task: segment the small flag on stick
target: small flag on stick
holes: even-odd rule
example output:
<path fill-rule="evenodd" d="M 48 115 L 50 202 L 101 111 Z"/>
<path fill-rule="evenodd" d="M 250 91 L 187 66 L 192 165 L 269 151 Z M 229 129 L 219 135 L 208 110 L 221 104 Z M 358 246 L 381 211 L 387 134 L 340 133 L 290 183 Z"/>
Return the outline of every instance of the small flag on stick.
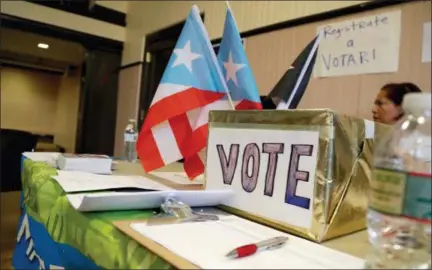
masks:
<path fill-rule="evenodd" d="M 317 53 L 318 46 L 320 39 L 320 35 L 318 35 L 305 47 L 278 82 L 269 95 L 269 96 L 280 100 L 277 109 L 294 109 L 298 106 L 310 80 L 315 62 Z"/>

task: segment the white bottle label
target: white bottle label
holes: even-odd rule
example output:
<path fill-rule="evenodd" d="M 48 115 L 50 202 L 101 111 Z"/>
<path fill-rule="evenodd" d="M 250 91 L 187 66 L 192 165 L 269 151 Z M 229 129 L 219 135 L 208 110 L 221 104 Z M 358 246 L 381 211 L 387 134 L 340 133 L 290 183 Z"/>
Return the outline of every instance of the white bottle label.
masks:
<path fill-rule="evenodd" d="M 133 134 L 125 134 L 124 137 L 124 141 L 127 142 L 136 142 L 137 138 L 137 135 Z"/>

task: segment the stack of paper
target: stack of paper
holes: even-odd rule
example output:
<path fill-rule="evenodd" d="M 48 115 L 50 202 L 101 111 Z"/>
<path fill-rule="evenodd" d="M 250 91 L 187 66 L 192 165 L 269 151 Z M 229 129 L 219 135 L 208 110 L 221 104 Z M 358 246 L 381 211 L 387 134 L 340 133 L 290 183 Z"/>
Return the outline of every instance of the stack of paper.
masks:
<path fill-rule="evenodd" d="M 68 193 L 80 193 L 67 195 L 72 206 L 79 211 L 99 211 L 120 210 L 143 209 L 151 209 L 158 208 L 164 201 L 168 197 L 173 197 L 192 207 L 196 207 L 215 206 L 223 203 L 233 195 L 233 191 L 227 190 L 175 190 L 171 188 L 143 176 L 98 175 L 84 172 L 66 171 L 58 170 L 58 175 L 53 177 L 62 187 Z M 106 192 L 88 193 L 91 191 L 105 191 Z M 132 192 L 123 192 L 132 188 Z M 117 192 L 107 192 L 109 190 L 114 190 Z"/>
<path fill-rule="evenodd" d="M 61 154 L 57 160 L 57 164 L 58 168 L 62 170 L 79 171 L 102 174 L 111 174 L 112 160 L 111 158 L 105 155 L 94 155 L 82 154 L 78 155 L 72 154 Z"/>
<path fill-rule="evenodd" d="M 168 249 L 192 263 L 203 269 L 359 269 L 363 268 L 363 260 L 320 245 L 307 240 L 283 233 L 268 227 L 234 216 L 220 216 L 220 221 L 193 223 L 186 223 L 151 226 L 144 223 L 135 223 L 130 225 L 134 230 Z M 277 236 L 288 236 L 289 240 L 286 245 L 278 249 L 259 252 L 249 257 L 238 259 L 230 259 L 225 256 L 229 251 L 240 246 L 265 240 Z"/>
<path fill-rule="evenodd" d="M 165 199 L 169 197 L 174 198 L 192 207 L 203 207 L 216 206 L 223 203 L 234 195 L 232 191 L 228 190 L 173 190 L 167 191 L 140 192 L 108 192 L 89 194 L 73 194 L 67 195 L 69 201 L 76 210 L 81 212 L 96 211 L 132 210 L 137 209 L 152 209 L 159 208 L 164 203 Z"/>
<path fill-rule="evenodd" d="M 171 188 L 143 176 L 130 176 L 108 175 L 100 175 L 83 172 L 58 170 L 58 175 L 52 177 L 61 185 L 65 192 L 82 192 L 91 191 L 110 190 L 133 189 L 156 191 L 168 190 L 172 190 Z"/>

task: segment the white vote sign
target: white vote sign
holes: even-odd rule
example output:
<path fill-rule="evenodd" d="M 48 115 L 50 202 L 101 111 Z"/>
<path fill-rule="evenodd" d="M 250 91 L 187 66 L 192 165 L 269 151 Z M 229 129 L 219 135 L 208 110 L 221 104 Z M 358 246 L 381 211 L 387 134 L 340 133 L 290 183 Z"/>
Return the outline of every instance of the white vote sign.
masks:
<path fill-rule="evenodd" d="M 314 73 L 316 77 L 324 77 L 376 73 L 396 72 L 398 70 L 401 26 L 401 10 L 364 17 L 320 26 L 317 31 L 322 34 L 315 65 Z"/>
<path fill-rule="evenodd" d="M 206 189 L 231 189 L 236 193 L 225 205 L 245 211 L 255 215 L 307 229 L 311 228 L 312 222 L 315 175 L 317 163 L 319 131 L 305 131 L 221 128 L 215 127 L 210 129 L 207 150 Z"/>

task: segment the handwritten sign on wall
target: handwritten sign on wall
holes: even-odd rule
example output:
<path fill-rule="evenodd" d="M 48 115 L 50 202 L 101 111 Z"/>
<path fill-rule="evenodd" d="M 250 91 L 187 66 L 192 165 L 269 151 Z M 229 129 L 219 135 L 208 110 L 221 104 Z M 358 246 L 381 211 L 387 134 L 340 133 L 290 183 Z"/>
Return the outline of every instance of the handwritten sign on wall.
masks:
<path fill-rule="evenodd" d="M 314 73 L 316 77 L 327 77 L 349 75 L 376 73 L 396 72 L 398 70 L 401 24 L 401 11 L 399 10 L 351 20 L 325 25 L 318 27 L 318 31 L 322 34 L 317 57 Z"/>
<path fill-rule="evenodd" d="M 262 217 L 300 227 L 310 229 L 312 222 L 315 175 L 317 162 L 319 131 L 266 130 L 258 129 L 211 128 L 209 132 L 209 139 L 207 149 L 206 189 L 232 189 L 235 193 L 232 199 L 224 204 Z"/>

